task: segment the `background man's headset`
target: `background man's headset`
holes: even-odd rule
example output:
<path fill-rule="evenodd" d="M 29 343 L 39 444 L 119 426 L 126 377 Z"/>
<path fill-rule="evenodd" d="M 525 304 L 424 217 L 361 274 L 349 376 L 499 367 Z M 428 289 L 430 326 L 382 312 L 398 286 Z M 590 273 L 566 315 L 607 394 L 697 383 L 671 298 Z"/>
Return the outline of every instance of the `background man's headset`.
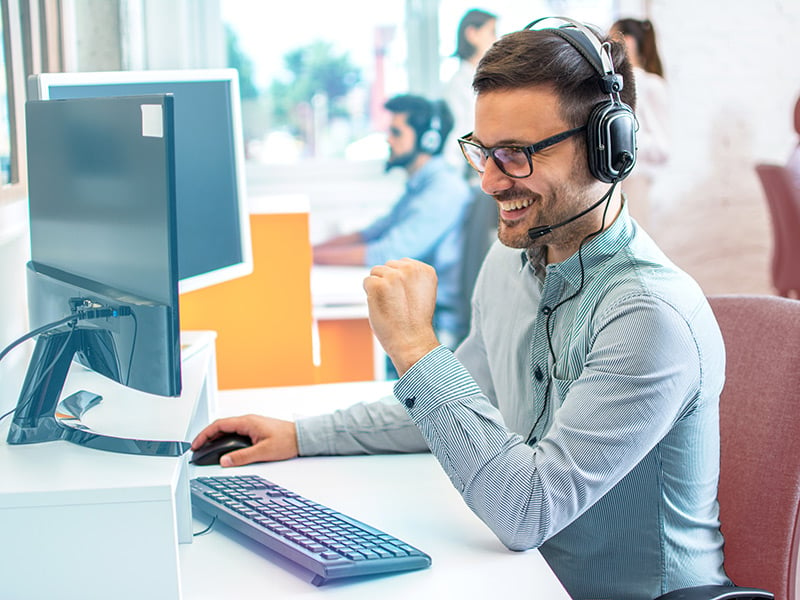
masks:
<path fill-rule="evenodd" d="M 441 130 L 442 126 L 442 121 L 439 101 L 430 101 L 431 115 L 426 130 L 420 133 L 417 146 L 420 151 L 430 155 L 433 155 L 440 151 L 443 142 Z"/>

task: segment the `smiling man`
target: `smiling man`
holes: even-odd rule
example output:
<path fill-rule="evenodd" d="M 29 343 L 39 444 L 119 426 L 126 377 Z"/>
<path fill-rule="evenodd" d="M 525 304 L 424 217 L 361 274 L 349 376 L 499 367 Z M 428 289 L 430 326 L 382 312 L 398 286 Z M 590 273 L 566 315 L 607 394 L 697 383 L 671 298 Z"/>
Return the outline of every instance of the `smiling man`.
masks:
<path fill-rule="evenodd" d="M 582 24 L 565 21 L 556 28 L 528 28 L 501 38 L 481 60 L 473 83 L 477 93 L 475 131 L 460 140 L 466 159 L 481 175 L 482 190 L 494 197 L 500 211 L 499 238 L 483 265 L 474 294 L 471 332 L 455 354 L 440 344 L 430 324 L 435 304 L 436 277 L 433 268 L 413 260 L 397 260 L 373 268 L 366 282 L 372 328 L 401 375 L 394 389 L 397 401 L 358 405 L 348 410 L 289 423 L 256 417 L 225 420 L 208 427 L 198 441 L 230 429 L 252 436 L 254 447 L 230 455 L 230 464 L 314 454 L 431 450 L 468 505 L 512 551 L 538 547 L 573 599 L 651 599 L 667 591 L 700 584 L 726 584 L 716 496 L 719 460 L 718 401 L 724 378 L 724 349 L 717 323 L 699 286 L 671 263 L 630 217 L 617 185 L 635 166 L 632 69 L 618 43 L 603 44 Z"/>

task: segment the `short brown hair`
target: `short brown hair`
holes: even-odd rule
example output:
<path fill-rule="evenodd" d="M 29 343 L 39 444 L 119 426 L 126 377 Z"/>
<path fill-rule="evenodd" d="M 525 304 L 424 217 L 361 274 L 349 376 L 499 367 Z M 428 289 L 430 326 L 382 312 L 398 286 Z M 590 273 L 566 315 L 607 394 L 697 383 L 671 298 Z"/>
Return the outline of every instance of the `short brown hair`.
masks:
<path fill-rule="evenodd" d="M 540 86 L 551 87 L 560 99 L 560 108 L 562 116 L 570 128 L 585 125 L 594 106 L 608 98 L 608 94 L 603 92 L 600 86 L 601 77 L 596 69 L 568 42 L 550 29 L 518 31 L 502 37 L 489 49 L 479 63 L 473 81 L 473 87 L 477 94 L 494 91 L 502 91 Z M 601 43 L 608 42 L 616 73 L 622 76 L 624 85 L 620 94 L 621 100 L 633 109 L 635 105 L 635 87 L 631 65 L 627 58 L 624 46 L 617 41 L 602 38 Z"/>

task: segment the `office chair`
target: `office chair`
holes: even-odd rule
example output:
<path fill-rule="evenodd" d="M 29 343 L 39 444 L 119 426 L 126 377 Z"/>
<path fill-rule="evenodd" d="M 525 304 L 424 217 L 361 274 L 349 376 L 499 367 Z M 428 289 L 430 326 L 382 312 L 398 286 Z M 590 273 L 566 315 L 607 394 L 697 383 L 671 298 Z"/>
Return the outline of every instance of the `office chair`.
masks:
<path fill-rule="evenodd" d="M 793 186 L 789 174 L 784 167 L 776 165 L 758 164 L 755 168 L 761 182 L 769 208 L 773 234 L 773 247 L 771 265 L 771 276 L 773 285 L 779 295 L 789 297 L 793 291 L 800 298 L 800 194 Z"/>
<path fill-rule="evenodd" d="M 468 207 L 463 226 L 464 233 L 460 264 L 460 284 L 462 292 L 462 297 L 458 309 L 468 330 L 471 316 L 471 298 L 477 276 L 484 259 L 489 248 L 497 237 L 498 211 L 496 202 L 493 198 L 482 191 L 479 186 L 475 186 L 473 190 L 472 199 Z"/>
<path fill-rule="evenodd" d="M 676 590 L 661 596 L 659 600 L 706 600 L 772 598 L 780 600 L 795 600 L 798 581 L 798 563 L 800 544 L 800 368 L 800 301 L 772 296 L 710 296 L 709 301 L 719 323 L 726 346 L 726 379 L 720 400 L 721 457 L 719 491 L 721 531 L 724 537 L 724 568 L 735 585 L 749 588 L 706 586 Z"/>

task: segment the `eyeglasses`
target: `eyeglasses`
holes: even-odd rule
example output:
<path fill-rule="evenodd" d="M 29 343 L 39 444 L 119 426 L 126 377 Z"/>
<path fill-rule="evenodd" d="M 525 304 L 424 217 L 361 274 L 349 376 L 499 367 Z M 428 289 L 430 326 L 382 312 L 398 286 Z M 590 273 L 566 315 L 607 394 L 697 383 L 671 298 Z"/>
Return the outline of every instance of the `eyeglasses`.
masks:
<path fill-rule="evenodd" d="M 587 126 L 583 126 L 568 130 L 527 146 L 498 146 L 487 148 L 471 140 L 472 132 L 458 139 L 463 154 L 470 166 L 480 173 L 484 173 L 487 160 L 491 156 L 498 168 L 506 175 L 513 178 L 526 178 L 533 173 L 532 155 L 569 138 L 585 130 Z"/>

